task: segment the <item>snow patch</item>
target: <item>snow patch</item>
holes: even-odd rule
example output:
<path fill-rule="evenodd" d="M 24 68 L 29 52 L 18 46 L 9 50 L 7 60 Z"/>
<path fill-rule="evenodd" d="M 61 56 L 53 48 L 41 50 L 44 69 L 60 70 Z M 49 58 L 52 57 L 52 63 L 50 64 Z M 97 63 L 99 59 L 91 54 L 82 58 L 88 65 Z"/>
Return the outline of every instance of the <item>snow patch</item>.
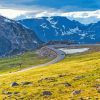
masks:
<path fill-rule="evenodd" d="M 78 35 L 82 37 L 79 39 L 84 39 L 85 38 L 87 34 L 83 33 L 84 34 L 80 34 Z"/>
<path fill-rule="evenodd" d="M 34 40 L 35 41 L 33 41 L 36 45 L 38 42 Z"/>
<path fill-rule="evenodd" d="M 95 34 L 91 35 L 90 34 L 90 38 L 93 40 L 95 40 Z"/>
<path fill-rule="evenodd" d="M 76 33 L 77 32 L 81 32 L 81 30 L 77 27 L 73 29 L 70 29 L 70 32 Z"/>
<path fill-rule="evenodd" d="M 89 50 L 89 48 L 84 48 L 72 49 L 62 48 L 58 49 L 66 53 L 67 54 L 71 54 L 84 52 Z"/>
<path fill-rule="evenodd" d="M 45 23 L 41 24 L 43 25 L 39 25 L 42 27 L 46 29 L 49 29 Z"/>
<path fill-rule="evenodd" d="M 4 19 L 4 21 L 10 23 L 11 21 L 12 20 L 6 19 Z"/>
<path fill-rule="evenodd" d="M 48 21 L 53 25 L 55 25 L 59 22 L 56 21 L 53 21 L 53 18 L 52 17 L 48 17 L 47 20 Z"/>
<path fill-rule="evenodd" d="M 30 29 L 30 28 L 24 25 L 19 22 L 16 23 L 21 24 L 24 28 L 29 29 Z"/>

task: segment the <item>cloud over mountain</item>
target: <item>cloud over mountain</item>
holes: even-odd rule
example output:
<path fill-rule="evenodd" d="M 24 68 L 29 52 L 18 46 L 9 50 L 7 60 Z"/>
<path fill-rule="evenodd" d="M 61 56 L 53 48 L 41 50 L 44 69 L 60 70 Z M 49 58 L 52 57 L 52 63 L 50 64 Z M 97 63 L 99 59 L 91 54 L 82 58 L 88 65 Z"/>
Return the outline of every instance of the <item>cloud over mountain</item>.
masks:
<path fill-rule="evenodd" d="M 48 16 L 46 17 L 53 16 L 65 16 L 69 18 L 70 19 L 74 19 L 80 21 L 82 23 L 87 24 L 97 22 L 99 19 L 100 21 L 100 0 L 45 0 L 47 1 L 43 0 L 0 0 L 0 15 L 1 15 L 11 18 L 22 18 L 20 19 L 27 17 L 25 18 L 37 17 Z"/>
<path fill-rule="evenodd" d="M 36 10 L 29 13 L 23 14 L 17 17 L 16 19 L 22 19 L 35 18 L 44 17 L 59 16 L 63 16 L 68 18 L 72 20 L 76 20 L 84 24 L 96 23 L 96 22 L 100 20 L 100 10 L 92 11 L 84 11 L 70 12 L 65 12 L 60 10 L 52 9 L 53 10 L 49 9 L 49 11 L 47 10 L 37 10 L 36 12 Z"/>

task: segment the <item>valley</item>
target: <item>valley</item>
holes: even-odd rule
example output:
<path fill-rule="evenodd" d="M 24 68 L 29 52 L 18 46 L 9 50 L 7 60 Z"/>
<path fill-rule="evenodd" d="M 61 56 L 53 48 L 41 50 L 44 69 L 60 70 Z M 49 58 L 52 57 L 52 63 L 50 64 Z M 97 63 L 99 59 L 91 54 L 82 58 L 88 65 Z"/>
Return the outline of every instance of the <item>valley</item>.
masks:
<path fill-rule="evenodd" d="M 26 52 L 20 55 L 13 56 L 4 58 L 0 58 L 0 74 L 7 74 L 15 72 L 17 72 L 26 68 L 28 68 L 32 66 L 37 66 L 35 65 L 43 64 L 51 60 L 51 59 L 46 58 L 48 57 L 43 57 L 39 56 L 36 52 L 32 51 L 33 52 Z"/>
<path fill-rule="evenodd" d="M 11 20 L 0 15 L 0 23 L 1 21 L 0 28 L 0 65 L 0 100 L 62 100 L 99 100 L 100 98 L 100 47 L 99 22 L 94 24 L 87 25 L 87 26 L 80 23 L 76 21 L 72 21 L 64 17 L 59 17 L 57 16 L 48 18 L 46 17 L 39 19 L 29 19 L 17 21 Z M 27 27 L 27 20 L 29 25 Z M 40 25 L 44 23 L 45 21 L 45 25 Z M 30 27 L 31 23 L 33 25 Z"/>
<path fill-rule="evenodd" d="M 100 0 L 0 0 L 0 100 L 100 100 Z"/>
<path fill-rule="evenodd" d="M 100 69 L 99 71 L 100 61 L 100 46 L 96 45 L 86 46 L 88 45 L 79 46 L 71 45 L 73 46 L 65 45 L 71 49 L 80 48 L 91 48 L 87 51 L 82 53 L 68 54 L 70 55 L 66 54 L 66 57 L 62 60 L 57 63 L 54 62 L 49 64 L 34 68 L 29 68 L 29 70 L 21 71 L 22 72 L 17 72 L 13 74 L 3 75 L 0 76 L 0 80 L 1 84 L 0 85 L 0 100 L 16 100 L 14 99 L 23 100 L 53 100 L 65 100 L 65 99 L 69 100 L 74 99 L 74 100 L 78 100 L 81 98 L 88 100 L 89 100 L 90 97 L 93 100 L 100 99 L 99 92 L 99 87 L 100 79 L 99 75 Z M 52 44 L 52 50 L 54 50 L 58 49 L 60 47 L 56 45 L 56 48 L 57 49 L 53 49 L 54 46 Z M 34 61 L 32 56 L 28 61 L 31 59 L 33 61 Z M 25 59 L 28 56 L 24 56 Z M 58 54 L 59 54 L 58 50 L 57 50 Z M 45 63 L 44 61 L 41 63 Z M 39 57 L 38 60 L 40 61 Z M 67 48 L 64 46 L 63 46 L 63 47 Z M 65 54 L 60 54 L 63 55 Z"/>

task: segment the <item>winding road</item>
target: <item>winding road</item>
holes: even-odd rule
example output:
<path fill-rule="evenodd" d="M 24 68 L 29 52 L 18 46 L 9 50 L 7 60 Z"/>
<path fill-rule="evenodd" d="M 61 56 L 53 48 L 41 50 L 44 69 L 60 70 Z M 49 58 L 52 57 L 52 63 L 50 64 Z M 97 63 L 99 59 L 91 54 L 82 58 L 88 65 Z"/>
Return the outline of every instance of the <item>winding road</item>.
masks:
<path fill-rule="evenodd" d="M 46 66 L 56 63 L 64 59 L 65 57 L 65 53 L 63 51 L 56 49 L 55 50 L 55 45 L 51 45 L 53 46 L 44 46 L 47 48 L 52 51 L 53 51 L 57 54 L 56 58 L 55 58 L 51 61 L 44 64 L 36 65 L 38 66 L 33 66 L 26 68 L 23 69 L 16 72 L 9 73 L 0 75 L 1 76 L 9 75 L 18 73 L 30 70 L 34 68 Z"/>
<path fill-rule="evenodd" d="M 66 54 L 64 54 L 66 53 L 60 50 L 55 48 L 60 48 L 67 47 L 65 48 L 72 46 L 100 46 L 100 44 L 85 44 L 81 45 L 77 44 L 79 45 L 49 45 L 44 47 L 50 50 L 55 52 L 57 56 L 55 57 L 57 58 L 55 58 L 51 61 L 44 64 L 40 64 L 40 65 L 33 66 L 26 68 L 23 69 L 15 72 L 4 74 L 0 75 L 1 76 L 9 75 L 18 73 L 23 72 L 36 68 L 50 65 L 58 62 L 64 59 Z"/>

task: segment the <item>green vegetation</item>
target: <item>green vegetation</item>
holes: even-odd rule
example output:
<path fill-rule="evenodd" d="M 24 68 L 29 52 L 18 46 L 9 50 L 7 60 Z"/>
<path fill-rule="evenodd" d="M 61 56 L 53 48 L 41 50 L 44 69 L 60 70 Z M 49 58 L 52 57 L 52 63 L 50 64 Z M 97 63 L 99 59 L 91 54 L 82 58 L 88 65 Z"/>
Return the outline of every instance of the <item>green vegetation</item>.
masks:
<path fill-rule="evenodd" d="M 91 53 L 83 54 L 78 54 L 66 56 L 66 58 L 62 61 L 58 63 L 43 67 L 39 68 L 31 69 L 24 72 L 14 73 L 16 74 L 11 74 L 3 76 L 0 76 L 0 100 L 99 100 L 100 98 L 100 56 L 100 52 L 89 52 Z M 16 86 L 11 86 L 12 81 L 13 82 L 17 82 L 19 84 Z M 25 86 L 25 82 L 27 83 Z M 23 83 L 24 81 L 24 85 Z M 78 90 L 78 94 L 77 92 Z"/>
<path fill-rule="evenodd" d="M 28 52 L 26 53 L 21 54 L 23 55 L 13 56 L 15 57 L 1 58 L 0 61 L 0 74 L 5 73 L 9 73 L 20 70 L 24 68 L 25 68 L 37 65 L 45 63 L 49 61 L 51 59 L 49 59 L 42 57 L 38 56 L 35 52 Z"/>

